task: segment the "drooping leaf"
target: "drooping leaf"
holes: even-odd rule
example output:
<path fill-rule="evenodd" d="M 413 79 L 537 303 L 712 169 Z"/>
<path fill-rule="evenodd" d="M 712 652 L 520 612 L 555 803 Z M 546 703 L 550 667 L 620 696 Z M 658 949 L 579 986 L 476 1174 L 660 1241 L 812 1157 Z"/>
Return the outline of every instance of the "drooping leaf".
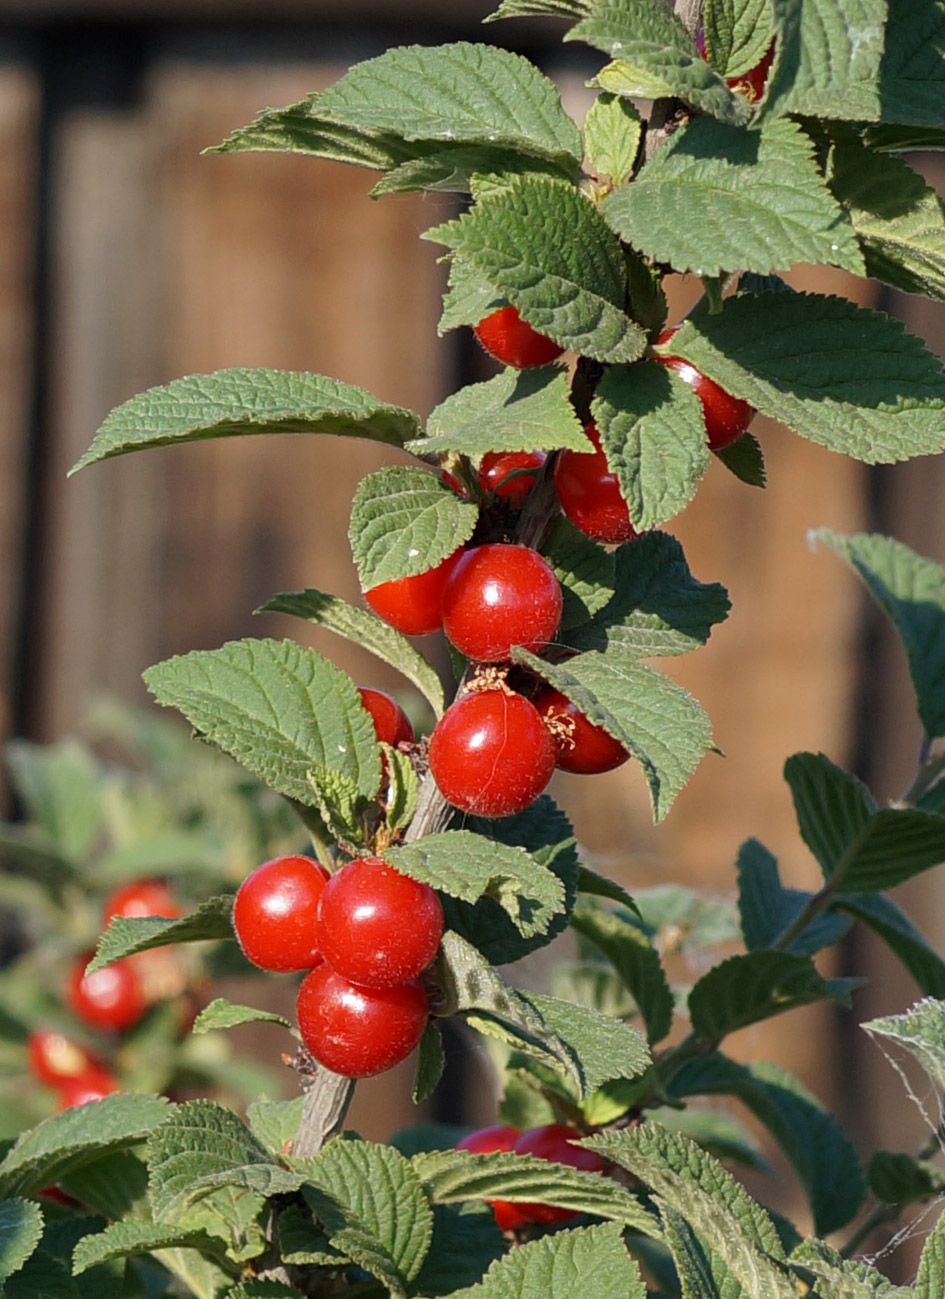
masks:
<path fill-rule="evenodd" d="M 642 135 L 642 121 L 632 103 L 627 99 L 605 93 L 598 96 L 588 112 L 583 127 L 584 149 L 589 163 L 594 171 L 618 184 L 626 178 L 634 167 Z"/>
<path fill-rule="evenodd" d="M 232 895 L 222 895 L 201 904 L 192 914 L 172 920 L 154 916 L 129 918 L 114 916 L 99 941 L 95 956 L 86 969 L 91 973 L 119 959 L 142 951 L 177 943 L 232 938 Z"/>
<path fill-rule="evenodd" d="M 431 412 L 427 425 L 427 436 L 411 443 L 408 449 L 420 454 L 454 452 L 477 458 L 490 451 L 542 450 L 551 451 L 559 448 L 586 449 L 586 439 L 570 401 L 567 376 L 557 368 L 548 366 L 523 371 L 507 368 L 490 380 L 465 386 L 447 398 Z M 476 314 L 472 323 L 478 323 L 482 315 Z"/>
<path fill-rule="evenodd" d="M 203 737 L 218 746 L 270 786 L 308 807 L 315 803 L 308 776 L 315 768 L 326 767 L 352 779 L 367 798 L 375 795 L 380 781 L 380 758 L 373 725 L 350 678 L 312 650 L 287 641 L 247 640 L 231 643 L 216 651 L 198 651 L 164 661 L 144 673 L 145 683 L 160 704 L 177 707 Z"/>
<path fill-rule="evenodd" d="M 865 924 L 882 939 L 914 978 L 923 994 L 938 998 L 945 998 L 945 962 L 926 941 L 905 916 L 888 898 L 874 893 L 842 895 L 837 902 L 838 909 Z"/>
<path fill-rule="evenodd" d="M 412 1094 L 413 1104 L 420 1104 L 432 1095 L 442 1075 L 445 1064 L 445 1055 L 441 1036 L 435 1022 L 431 1020 L 427 1025 L 419 1043 L 415 1078 Z"/>
<path fill-rule="evenodd" d="M 193 1023 L 191 1032 L 197 1035 L 213 1031 L 226 1029 L 248 1023 L 264 1022 L 278 1024 L 286 1028 L 291 1028 L 289 1021 L 283 1016 L 276 1013 L 236 1004 L 222 998 L 217 998 L 202 1009 Z"/>
<path fill-rule="evenodd" d="M 0 1200 L 0 1282 L 5 1281 L 22 1267 L 39 1243 L 43 1228 L 43 1214 L 35 1202 L 18 1198 Z"/>
<path fill-rule="evenodd" d="M 740 846 L 736 867 L 738 875 L 740 916 L 746 947 L 751 950 L 771 947 L 797 918 L 813 896 L 801 890 L 786 889 L 781 885 L 777 862 L 771 853 L 757 840 L 749 839 Z M 785 950 L 807 957 L 838 941 L 849 927 L 849 921 L 831 910 L 818 915 L 800 931 Z"/>
<path fill-rule="evenodd" d="M 809 958 L 786 952 L 760 949 L 749 953 L 728 958 L 700 978 L 690 991 L 688 1005 L 694 1031 L 713 1043 L 719 1041 L 731 1032 L 769 1017 L 834 995 L 831 984 L 821 976 Z"/>
<path fill-rule="evenodd" d="M 476 1284 L 490 1264 L 500 1258 L 506 1252 L 506 1241 L 495 1222 L 491 1208 L 472 1202 L 462 1205 L 434 1204 L 434 1228 L 431 1248 L 415 1281 L 415 1292 L 433 1298 L 452 1294 L 463 1287 Z"/>
<path fill-rule="evenodd" d="M 580 904 L 571 918 L 572 927 L 605 955 L 618 974 L 633 998 L 646 1025 L 648 1041 L 653 1044 L 662 1040 L 670 1030 L 673 1014 L 673 997 L 656 950 L 640 927 L 618 913 Z"/>
<path fill-rule="evenodd" d="M 361 388 L 315 374 L 258 369 L 227 369 L 208 375 L 188 376 L 137 395 L 111 412 L 97 433 L 91 445 L 70 472 L 75 473 L 86 465 L 132 451 L 196 440 L 256 433 L 325 433 L 369 439 L 400 447 L 419 434 L 419 421 L 411 411 L 379 402 Z"/>
<path fill-rule="evenodd" d="M 750 432 L 746 431 L 734 442 L 723 448 L 713 450 L 713 455 L 737 478 L 748 485 L 763 488 L 767 486 L 767 475 L 763 451 L 757 438 Z"/>
<path fill-rule="evenodd" d="M 115 1259 L 151 1253 L 157 1250 L 172 1248 L 191 1248 L 219 1259 L 223 1257 L 223 1243 L 203 1230 L 162 1223 L 155 1223 L 133 1219 L 114 1222 L 103 1231 L 85 1236 L 76 1247 L 73 1256 L 73 1271 L 77 1275 L 99 1264 Z"/>
<path fill-rule="evenodd" d="M 497 10 L 482 20 L 487 23 L 502 19 L 527 16 L 544 16 L 568 19 L 578 19 L 590 11 L 594 0 L 503 0 Z"/>
<path fill-rule="evenodd" d="M 887 463 L 915 455 L 932 454 L 945 448 L 945 374 L 939 361 L 895 320 L 838 298 L 813 294 L 781 292 L 737 295 L 727 300 L 723 311 L 715 316 L 700 310 L 689 317 L 672 340 L 672 350 L 727 390 L 810 440 L 868 463 Z"/>

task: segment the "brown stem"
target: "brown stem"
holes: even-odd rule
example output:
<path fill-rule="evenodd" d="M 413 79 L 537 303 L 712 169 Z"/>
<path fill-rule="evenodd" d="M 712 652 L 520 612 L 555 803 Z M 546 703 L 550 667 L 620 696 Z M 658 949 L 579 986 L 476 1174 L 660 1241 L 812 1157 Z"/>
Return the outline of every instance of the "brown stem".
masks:
<path fill-rule="evenodd" d="M 315 1156 L 326 1141 L 340 1130 L 354 1091 L 354 1080 L 337 1074 L 317 1064 L 307 1051 L 300 1047 L 297 1059 L 297 1066 L 302 1074 L 304 1098 L 301 1121 L 292 1148 L 293 1157 L 303 1158 Z"/>

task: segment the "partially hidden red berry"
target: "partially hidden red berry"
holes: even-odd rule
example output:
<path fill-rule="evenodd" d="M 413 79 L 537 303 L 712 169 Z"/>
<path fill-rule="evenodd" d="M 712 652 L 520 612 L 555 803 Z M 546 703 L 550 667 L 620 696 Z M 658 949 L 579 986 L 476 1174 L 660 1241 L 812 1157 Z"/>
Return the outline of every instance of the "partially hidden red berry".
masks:
<path fill-rule="evenodd" d="M 56 1088 L 65 1082 L 80 1076 L 99 1064 L 97 1059 L 85 1048 L 57 1030 L 37 1029 L 30 1032 L 27 1041 L 27 1051 L 30 1070 L 37 1079 Z"/>
<path fill-rule="evenodd" d="M 246 957 L 259 968 L 275 972 L 288 972 L 311 969 L 322 960 L 316 941 L 316 916 L 319 899 L 329 879 L 327 871 L 312 859 L 301 855 L 289 855 L 268 861 L 254 870 L 241 884 L 234 901 L 233 924 L 236 936 Z"/>
<path fill-rule="evenodd" d="M 534 705 L 555 738 L 558 769 L 577 774 L 597 774 L 614 769 L 627 761 L 630 755 L 623 745 L 600 726 L 593 724 L 565 694 L 547 685 L 533 699 Z"/>
<path fill-rule="evenodd" d="M 68 983 L 67 998 L 72 1010 L 84 1023 L 99 1029 L 121 1032 L 133 1027 L 143 1016 L 148 1006 L 135 967 L 126 959 L 116 961 L 90 974 L 85 974 L 85 968 L 94 953 L 88 952 L 79 958 L 73 966 Z"/>
<path fill-rule="evenodd" d="M 363 706 L 372 718 L 378 740 L 393 747 L 401 743 L 413 743 L 415 738 L 413 728 L 404 711 L 396 701 L 384 692 L 372 688 L 360 687 L 358 691 Z"/>
<path fill-rule="evenodd" d="M 546 458 L 545 453 L 533 451 L 515 451 L 511 452 L 488 452 L 484 454 L 478 472 L 478 481 L 485 491 L 494 491 L 496 496 L 514 508 L 521 509 L 526 502 Z"/>
<path fill-rule="evenodd" d="M 540 651 L 554 638 L 560 623 L 562 608 L 561 588 L 550 566 L 538 552 L 523 545 L 492 543 L 467 549 L 454 567 L 443 593 L 443 628 L 453 646 L 470 659 L 491 663 L 508 660 L 513 645 L 520 645 L 534 652 Z"/>
<path fill-rule="evenodd" d="M 380 857 L 367 857 L 349 862 L 330 878 L 319 899 L 316 926 L 319 951 L 335 972 L 355 983 L 374 988 L 391 987 L 417 975 L 431 963 L 438 950 L 444 927 L 443 909 L 434 889 L 397 871 Z"/>
<path fill-rule="evenodd" d="M 64 1082 L 59 1089 L 59 1099 L 58 1110 L 63 1110 L 84 1105 L 101 1099 L 120 1090 L 117 1080 L 103 1068 L 94 1068 L 76 1078 Z"/>
<path fill-rule="evenodd" d="M 618 544 L 633 539 L 637 534 L 630 520 L 628 506 L 620 490 L 618 479 L 608 466 L 596 425 L 592 422 L 583 430 L 592 444 L 585 453 L 567 449 L 560 453 L 555 463 L 554 478 L 556 492 L 564 514 L 586 535 L 605 544 Z"/>
<path fill-rule="evenodd" d="M 726 83 L 734 92 L 742 95 L 751 103 L 757 102 L 763 96 L 775 51 L 775 44 L 773 39 L 762 59 L 749 71 L 736 77 L 726 78 Z M 697 32 L 696 41 L 699 54 L 704 60 L 708 59 L 704 27 L 700 27 Z"/>
<path fill-rule="evenodd" d="M 371 609 L 387 623 L 406 635 L 415 636 L 430 634 L 442 629 L 442 601 L 444 587 L 462 551 L 461 547 L 438 565 L 419 574 L 381 583 L 365 591 L 364 598 Z"/>
<path fill-rule="evenodd" d="M 756 412 L 754 407 L 747 402 L 731 395 L 681 357 L 668 354 L 655 353 L 652 359 L 675 370 L 681 379 L 692 387 L 702 404 L 705 420 L 708 445 L 714 451 L 721 450 L 735 442 L 747 429 Z M 657 346 L 667 345 L 678 330 L 679 325 L 662 332 L 657 341 Z"/>
<path fill-rule="evenodd" d="M 319 1063 L 331 1071 L 352 1078 L 368 1077 L 388 1070 L 408 1057 L 422 1038 L 428 1016 L 428 1005 L 424 990 L 418 978 L 387 988 L 369 988 L 353 984 L 324 963 L 303 978 L 297 1001 L 297 1021 L 304 1044 Z"/>
<path fill-rule="evenodd" d="M 475 335 L 487 352 L 504 365 L 522 369 L 545 365 L 556 359 L 564 350 L 560 345 L 537 331 L 522 318 L 516 307 L 510 305 L 499 309 L 484 318 L 474 329 Z"/>
<path fill-rule="evenodd" d="M 103 906 L 103 919 L 106 926 L 112 917 L 137 918 L 156 916 L 172 919 L 179 917 L 182 913 L 168 886 L 163 880 L 136 880 L 115 890 L 110 894 Z"/>
<path fill-rule="evenodd" d="M 451 705 L 435 727 L 429 745 L 429 766 L 442 796 L 456 808 L 485 817 L 505 817 L 522 811 L 534 801 L 549 782 L 555 767 L 555 741 L 532 703 L 520 695 L 496 688 L 467 693 Z"/>
<path fill-rule="evenodd" d="M 582 1139 L 582 1132 L 565 1124 L 549 1124 L 526 1131 L 514 1144 L 514 1152 L 521 1155 L 528 1155 L 585 1171 L 602 1172 L 605 1164 L 598 1154 L 573 1143 Z M 560 1223 L 578 1216 L 576 1212 L 562 1207 L 539 1204 L 524 1204 L 519 1207 L 528 1220 L 538 1223 Z"/>
<path fill-rule="evenodd" d="M 500 1125 L 483 1128 L 471 1133 L 457 1143 L 456 1148 L 478 1154 L 497 1152 L 512 1152 L 516 1140 L 522 1135 L 521 1129 L 510 1125 Z M 521 1210 L 521 1206 L 507 1201 L 497 1200 L 485 1201 L 493 1210 L 496 1222 L 500 1229 L 504 1231 L 514 1230 L 527 1224 L 530 1220 Z"/>

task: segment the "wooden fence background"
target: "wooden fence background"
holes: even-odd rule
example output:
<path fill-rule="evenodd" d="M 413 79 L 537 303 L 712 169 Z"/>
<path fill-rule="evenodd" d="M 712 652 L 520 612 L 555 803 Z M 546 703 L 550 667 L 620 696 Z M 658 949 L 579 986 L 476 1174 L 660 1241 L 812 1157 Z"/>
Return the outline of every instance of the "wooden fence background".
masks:
<path fill-rule="evenodd" d="M 50 740 L 73 728 L 90 693 L 103 688 L 144 703 L 140 671 L 164 656 L 250 634 L 307 636 L 305 626 L 249 614 L 273 592 L 313 585 L 358 599 L 346 538 L 347 509 L 356 480 L 389 456 L 357 443 L 289 436 L 187 447 L 107 462 L 68 482 L 64 477 L 109 409 L 139 389 L 186 373 L 236 365 L 312 369 L 350 381 L 423 413 L 482 365 L 462 338 L 435 336 L 443 276 L 435 248 L 416 237 L 442 214 L 447 200 L 367 197 L 371 174 L 302 158 L 198 156 L 265 105 L 287 103 L 337 78 L 347 64 L 395 44 L 460 36 L 509 43 L 535 56 L 558 81 L 578 118 L 593 67 L 546 22 L 477 28 L 490 0 L 413 1 L 163 0 L 161 4 L 75 0 L 0 1 L 0 733 Z M 884 797 L 904 785 L 919 737 L 898 654 L 839 561 L 806 545 L 809 527 L 886 528 L 925 553 L 944 560 L 943 465 L 933 462 L 869 471 L 758 420 L 772 484 L 766 494 L 742 486 L 716 465 L 675 526 L 697 576 L 728 585 L 735 611 L 703 652 L 667 666 L 705 702 L 726 758 L 708 756 L 662 828 L 652 828 L 640 777 L 624 770 L 590 782 L 563 776 L 556 787 L 588 852 L 631 889 L 675 879 L 731 893 L 737 844 L 756 833 L 778 854 L 787 883 L 811 887 L 819 872 L 797 834 L 781 764 L 795 749 L 821 750 L 856 769 Z M 861 1148 L 913 1149 L 925 1132 L 896 1075 L 850 1018 L 815 1008 L 741 1035 L 742 1055 L 775 1057 L 841 1109 Z M 842 952 L 844 971 L 868 969 L 875 979 L 857 996 L 855 1022 L 909 1005 L 917 992 L 872 943 L 857 935 Z M 407 1074 L 363 1087 L 353 1121 L 369 1136 L 382 1137 L 408 1117 Z M 942 871 L 901 891 L 932 941 L 945 946 Z M 938 347 L 943 313 L 915 299 L 882 299 Z M 878 301 L 875 286 L 798 270 L 797 282 Z M 389 688 L 398 683 L 361 652 L 344 650 L 345 665 L 359 681 Z M 485 1077 L 472 1060 L 462 1101 L 470 1117 L 490 1112 Z M 339 643 L 311 632 L 310 642 L 336 656 Z M 945 181 L 942 163 L 924 162 L 932 180 Z M 682 283 L 675 304 L 682 311 L 692 287 Z"/>

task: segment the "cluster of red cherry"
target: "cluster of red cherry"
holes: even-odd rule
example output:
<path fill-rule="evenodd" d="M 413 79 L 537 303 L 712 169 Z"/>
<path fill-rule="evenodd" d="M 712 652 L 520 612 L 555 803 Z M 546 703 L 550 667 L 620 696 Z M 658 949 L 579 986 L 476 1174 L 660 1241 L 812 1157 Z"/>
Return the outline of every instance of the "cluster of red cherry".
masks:
<path fill-rule="evenodd" d="M 237 891 L 233 915 L 234 931 L 245 955 L 256 967 L 275 972 L 307 971 L 297 998 L 297 1021 L 304 1044 L 319 1063 L 336 1073 L 357 1079 L 383 1072 L 407 1057 L 419 1043 L 430 1014 L 425 991 L 419 976 L 435 958 L 443 932 L 445 918 L 435 890 L 399 873 L 380 857 L 357 858 L 332 875 L 309 857 L 292 855 L 266 862 L 249 875 Z"/>

